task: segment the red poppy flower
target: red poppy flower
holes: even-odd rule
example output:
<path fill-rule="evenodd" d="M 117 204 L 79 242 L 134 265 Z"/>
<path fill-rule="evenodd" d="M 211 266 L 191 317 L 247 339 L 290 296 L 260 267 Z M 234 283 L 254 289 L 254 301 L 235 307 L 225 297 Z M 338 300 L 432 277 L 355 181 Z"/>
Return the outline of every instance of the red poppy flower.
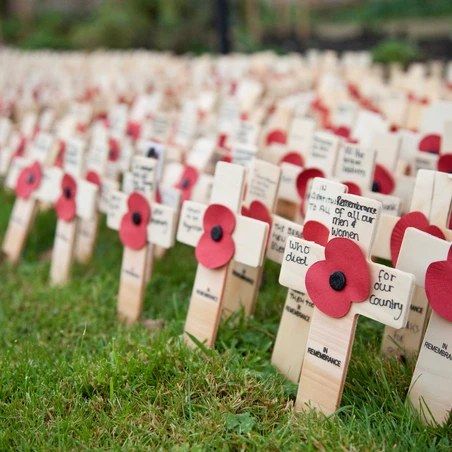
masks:
<path fill-rule="evenodd" d="M 241 211 L 242 215 L 251 218 L 264 222 L 271 226 L 272 222 L 272 217 L 270 212 L 268 208 L 259 200 L 255 200 L 250 203 L 249 207 L 242 206 Z"/>
<path fill-rule="evenodd" d="M 136 250 L 142 249 L 147 244 L 147 228 L 151 215 L 151 209 L 149 204 L 145 197 L 141 193 L 133 192 L 128 198 L 127 204 L 128 206 L 128 210 L 121 220 L 119 231 L 119 236 L 122 244 L 126 247 Z"/>
<path fill-rule="evenodd" d="M 293 164 L 297 166 L 303 167 L 304 164 L 304 160 L 300 153 L 294 151 L 285 154 L 280 161 L 280 163 L 284 162 Z"/>
<path fill-rule="evenodd" d="M 329 236 L 329 230 L 326 226 L 319 222 L 314 220 L 309 220 L 304 223 L 303 228 L 302 235 L 305 240 L 311 241 L 323 246 L 326 246 Z"/>
<path fill-rule="evenodd" d="M 19 175 L 17 182 L 15 191 L 17 196 L 24 199 L 28 199 L 33 192 L 40 186 L 42 178 L 42 171 L 41 166 L 39 162 L 34 162 L 34 163 L 22 169 Z"/>
<path fill-rule="evenodd" d="M 21 136 L 18 144 L 14 152 L 13 157 L 14 158 L 23 156 L 27 142 L 27 138 L 26 140 L 25 136 Z"/>
<path fill-rule="evenodd" d="M 55 208 L 58 218 L 63 220 L 67 222 L 71 221 L 75 218 L 76 212 L 76 203 L 77 185 L 75 180 L 70 174 L 65 174 L 62 179 L 61 186 L 61 194 L 57 201 L 56 200 Z"/>
<path fill-rule="evenodd" d="M 359 246 L 350 239 L 334 238 L 327 243 L 325 249 L 325 260 L 316 262 L 308 269 L 305 280 L 307 292 L 314 304 L 324 313 L 335 318 L 340 318 L 346 315 L 349 311 L 353 302 L 363 302 L 368 298 L 371 290 L 371 279 L 370 270 L 365 256 Z"/>
<path fill-rule="evenodd" d="M 361 94 L 359 89 L 357 85 L 353 83 L 348 83 L 347 88 L 349 93 L 351 97 L 355 99 L 359 99 L 361 98 Z"/>
<path fill-rule="evenodd" d="M 280 129 L 275 129 L 267 134 L 266 139 L 266 144 L 267 146 L 273 144 L 286 144 L 287 140 L 287 133 Z"/>
<path fill-rule="evenodd" d="M 337 127 L 333 127 L 333 133 L 337 136 L 349 139 L 351 135 L 351 130 L 349 127 L 345 126 L 339 126 Z"/>
<path fill-rule="evenodd" d="M 88 171 L 86 175 L 86 179 L 87 181 L 92 183 L 99 187 L 101 186 L 101 179 L 99 175 L 96 171 L 91 170 L 89 171 Z"/>
<path fill-rule="evenodd" d="M 374 174 L 374 178 L 372 188 L 373 192 L 381 193 L 387 195 L 391 194 L 394 190 L 395 186 L 395 182 L 390 172 L 383 166 L 379 164 L 376 164 Z"/>
<path fill-rule="evenodd" d="M 348 187 L 347 193 L 360 196 L 362 195 L 362 191 L 360 187 L 355 183 L 350 181 L 346 181 L 344 182 L 340 182 Z"/>
<path fill-rule="evenodd" d="M 418 148 L 419 150 L 423 152 L 427 152 L 437 154 L 439 154 L 440 150 L 441 142 L 441 136 L 438 134 L 429 134 L 422 138 L 419 143 Z"/>
<path fill-rule="evenodd" d="M 218 135 L 217 142 L 217 146 L 221 148 L 226 148 L 226 144 L 227 140 L 228 137 L 226 133 L 221 133 Z"/>
<path fill-rule="evenodd" d="M 449 173 L 452 173 L 452 153 L 447 153 L 449 154 L 445 154 L 441 155 L 438 161 L 437 166 L 438 171 Z"/>
<path fill-rule="evenodd" d="M 390 241 L 391 259 L 394 266 L 396 265 L 401 246 L 405 232 L 408 227 L 412 227 L 442 239 L 446 239 L 441 229 L 434 225 L 430 225 L 426 216 L 422 212 L 416 211 L 405 214 L 401 217 L 395 225 L 391 235 Z"/>
<path fill-rule="evenodd" d="M 118 140 L 114 138 L 109 138 L 108 142 L 109 146 L 109 153 L 108 158 L 110 162 L 115 162 L 119 159 L 120 155 L 120 146 Z"/>
<path fill-rule="evenodd" d="M 213 269 L 219 268 L 227 264 L 233 258 L 235 251 L 235 245 L 232 236 L 236 223 L 235 216 L 233 212 L 225 206 L 217 204 L 211 204 L 204 213 L 203 222 L 203 233 L 196 247 L 195 254 L 198 262 L 208 268 Z"/>
<path fill-rule="evenodd" d="M 309 168 L 302 171 L 298 176 L 296 181 L 296 185 L 297 191 L 301 199 L 304 200 L 308 186 L 310 180 L 316 177 L 324 177 L 324 173 L 320 169 L 314 168 Z"/>
<path fill-rule="evenodd" d="M 296 182 L 296 187 L 298 194 L 300 198 L 300 209 L 302 214 L 304 213 L 305 205 L 305 198 L 306 192 L 308 188 L 309 182 L 312 179 L 316 177 L 324 177 L 324 173 L 320 170 L 316 168 L 309 168 L 302 171 L 298 176 Z"/>
<path fill-rule="evenodd" d="M 58 146 L 58 150 L 57 155 L 55 161 L 55 166 L 61 168 L 63 167 L 64 161 L 64 157 L 66 148 L 66 144 L 65 141 L 61 140 L 59 140 Z"/>
<path fill-rule="evenodd" d="M 139 122 L 135 121 L 129 121 L 127 124 L 127 133 L 133 140 L 137 140 L 140 136 L 141 130 L 141 126 Z"/>
<path fill-rule="evenodd" d="M 179 181 L 176 183 L 175 188 L 181 190 L 182 198 L 183 201 L 191 199 L 192 191 L 198 179 L 199 175 L 197 169 L 191 166 L 187 165 L 184 170 Z"/>
<path fill-rule="evenodd" d="M 452 246 L 448 253 L 447 260 L 434 262 L 429 265 L 426 272 L 425 281 L 425 289 L 428 301 L 433 310 L 440 316 L 450 322 L 452 322 L 452 301 L 451 297 L 452 289 Z"/>

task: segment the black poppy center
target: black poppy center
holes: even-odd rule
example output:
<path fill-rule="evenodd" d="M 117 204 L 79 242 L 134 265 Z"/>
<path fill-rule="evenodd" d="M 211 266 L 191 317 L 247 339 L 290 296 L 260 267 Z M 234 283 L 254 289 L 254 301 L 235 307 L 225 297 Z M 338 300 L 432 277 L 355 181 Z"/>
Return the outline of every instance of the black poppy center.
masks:
<path fill-rule="evenodd" d="M 132 217 L 132 221 L 136 226 L 140 225 L 142 221 L 142 217 L 140 213 L 138 212 L 133 212 Z"/>
<path fill-rule="evenodd" d="M 154 147 L 150 147 L 152 148 L 148 149 L 147 153 L 147 157 L 150 158 L 156 158 L 154 159 L 158 158 L 158 156 L 155 148 Z"/>
<path fill-rule="evenodd" d="M 31 174 L 28 174 L 26 181 L 28 185 L 30 185 L 34 184 L 34 183 L 36 179 L 34 174 L 30 173 Z"/>
<path fill-rule="evenodd" d="M 184 189 L 187 189 L 190 185 L 190 180 L 188 178 L 184 178 L 181 183 L 181 187 Z"/>
<path fill-rule="evenodd" d="M 215 225 L 211 230 L 211 237 L 213 241 L 217 242 L 221 240 L 223 236 L 223 230 L 221 226 L 219 225 Z"/>
<path fill-rule="evenodd" d="M 64 197 L 67 199 L 71 199 L 72 197 L 72 192 L 71 188 L 67 187 L 65 187 L 63 191 Z"/>
<path fill-rule="evenodd" d="M 372 191 L 375 192 L 379 193 L 381 190 L 381 184 L 377 181 L 373 181 L 372 187 Z"/>
<path fill-rule="evenodd" d="M 336 291 L 340 291 L 344 289 L 346 285 L 346 277 L 344 273 L 340 271 L 335 271 L 330 275 L 329 280 L 329 284 L 332 289 Z"/>

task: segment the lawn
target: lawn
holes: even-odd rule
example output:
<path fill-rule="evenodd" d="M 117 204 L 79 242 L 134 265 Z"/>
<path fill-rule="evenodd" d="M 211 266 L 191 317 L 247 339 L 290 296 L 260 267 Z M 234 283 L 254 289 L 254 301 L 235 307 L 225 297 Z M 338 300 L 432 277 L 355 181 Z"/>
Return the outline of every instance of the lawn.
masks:
<path fill-rule="evenodd" d="M 141 325 L 126 328 L 116 321 L 116 297 L 122 249 L 116 234 L 102 227 L 94 258 L 90 266 L 75 266 L 72 282 L 63 288 L 49 288 L 49 257 L 55 226 L 54 212 L 44 212 L 39 215 L 29 239 L 23 261 L 16 269 L 2 262 L 0 292 L 0 449 L 165 448 L 189 449 L 195 446 L 212 449 L 341 449 L 427 449 L 450 450 L 452 443 L 452 425 L 436 428 L 423 426 L 405 401 L 413 365 L 381 360 L 379 354 L 382 326 L 366 319 L 360 320 L 341 408 L 338 413 L 327 418 L 313 413 L 296 415 L 292 410 L 296 389 L 270 366 L 270 358 L 286 291 L 277 284 L 278 266 L 267 264 L 255 318 L 248 319 L 238 314 L 221 326 L 215 350 L 190 350 L 180 340 L 196 266 L 192 249 L 179 244 L 156 264 L 152 281 L 147 290 L 144 318 L 164 318 L 165 326 L 161 332 L 151 332 Z M 13 202 L 11 195 L 1 193 L 0 230 L 3 237 Z"/>

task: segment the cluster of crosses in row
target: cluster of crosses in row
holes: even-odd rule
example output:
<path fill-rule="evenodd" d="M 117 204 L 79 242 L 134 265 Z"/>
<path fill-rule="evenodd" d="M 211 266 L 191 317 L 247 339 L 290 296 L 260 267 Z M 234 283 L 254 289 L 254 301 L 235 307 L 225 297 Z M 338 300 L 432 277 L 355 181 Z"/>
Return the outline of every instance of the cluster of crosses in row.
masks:
<path fill-rule="evenodd" d="M 388 353 L 417 353 L 423 340 L 409 395 L 411 399 L 427 420 L 443 421 L 447 418 L 452 399 L 450 353 L 447 349 L 451 338 L 452 304 L 450 300 L 452 273 L 451 233 L 446 216 L 440 228 L 434 216 L 443 215 L 442 207 L 452 199 L 452 180 L 448 174 L 425 170 L 419 171 L 410 213 L 400 218 L 381 214 L 381 203 L 377 200 L 347 193 L 348 187 L 336 181 L 320 178 L 306 180 L 303 226 L 273 214 L 280 176 L 280 167 L 256 159 L 247 173 L 243 166 L 221 162 L 217 164 L 208 205 L 185 198 L 178 220 L 178 210 L 160 202 L 156 183 L 158 159 L 134 156 L 128 193 L 103 184 L 94 173 L 83 179 L 53 166 L 45 166 L 45 158 L 30 162 L 15 159 L 6 184 L 16 189 L 17 199 L 2 249 L 15 262 L 20 255 L 39 203 L 54 203 L 58 219 L 51 269 L 51 283 L 60 285 L 68 279 L 75 247 L 88 253 L 94 243 L 98 224 L 97 206 L 100 187 L 109 227 L 117 230 L 124 248 L 118 299 L 119 316 L 129 322 L 138 321 L 142 310 L 145 287 L 151 276 L 153 256 L 157 247 L 170 248 L 177 232 L 178 241 L 194 246 L 198 265 L 185 326 L 186 343 L 193 345 L 193 338 L 210 347 L 214 345 L 220 320 L 242 305 L 248 314 L 253 311 L 262 275 L 264 256 L 281 264 L 280 283 L 289 289 L 271 361 L 290 379 L 299 382 L 296 408 L 315 407 L 326 413 L 334 413 L 340 403 L 358 316 L 363 315 L 387 325 L 383 344 Z M 193 187 L 193 173 L 185 170 L 176 185 L 179 193 Z M 371 256 L 392 259 L 395 268 L 371 262 Z M 440 384 L 447 388 L 438 397 L 436 389 Z M 416 322 L 417 329 L 407 327 Z"/>

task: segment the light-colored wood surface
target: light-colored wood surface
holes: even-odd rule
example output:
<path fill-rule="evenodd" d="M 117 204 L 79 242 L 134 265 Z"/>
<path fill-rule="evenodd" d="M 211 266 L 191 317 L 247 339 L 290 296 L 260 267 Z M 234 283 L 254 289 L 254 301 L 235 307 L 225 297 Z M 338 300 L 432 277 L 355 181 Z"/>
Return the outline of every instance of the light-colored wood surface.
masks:
<path fill-rule="evenodd" d="M 272 354 L 271 362 L 286 378 L 295 383 L 298 383 L 302 364 L 305 354 L 306 341 L 309 331 L 309 326 L 314 306 L 312 302 L 306 294 L 289 289 L 285 302 Z"/>
<path fill-rule="evenodd" d="M 77 261 L 81 263 L 86 264 L 91 260 L 94 250 L 95 245 L 97 238 L 99 219 L 99 214 L 95 211 L 93 218 L 88 220 L 79 220 L 76 243 L 75 252 L 75 257 Z"/>
<path fill-rule="evenodd" d="M 381 349 L 383 354 L 387 356 L 392 356 L 400 358 L 403 357 L 412 359 L 417 357 L 430 313 L 424 288 L 416 285 L 414 290 L 414 294 L 410 308 L 407 323 L 405 327 L 401 329 L 387 326 L 384 331 Z"/>
<path fill-rule="evenodd" d="M 198 264 L 184 330 L 185 332 L 185 340 L 188 345 L 193 347 L 195 344 L 192 340 L 189 335 L 193 336 L 199 341 L 209 347 L 213 347 L 216 339 L 219 323 L 221 318 L 222 308 L 223 293 L 227 276 L 228 266 L 213 270 Z"/>
<path fill-rule="evenodd" d="M 339 321 L 326 315 L 314 307 L 301 375 L 295 405 L 297 411 L 303 410 L 308 407 L 317 409 L 327 416 L 335 412 L 340 404 L 348 368 L 357 322 L 357 317 L 351 312 Z"/>
<path fill-rule="evenodd" d="M 144 293 L 146 282 L 146 275 L 148 260 L 148 246 L 138 251 L 125 247 L 124 248 L 121 269 L 117 309 L 119 318 L 124 322 L 129 324 L 135 322 L 140 318 L 143 306 L 144 298 Z"/>
<path fill-rule="evenodd" d="M 421 347 L 409 390 L 409 399 L 426 423 L 445 423 L 449 418 L 452 408 L 452 330 L 451 323 L 432 312 Z"/>
<path fill-rule="evenodd" d="M 77 228 L 77 219 L 67 222 L 63 220 L 58 220 L 56 230 L 51 262 L 50 273 L 50 281 L 51 285 L 63 285 L 69 280 L 71 267 L 73 261 Z"/>
<path fill-rule="evenodd" d="M 13 264 L 17 264 L 21 256 L 30 230 L 34 221 L 37 210 L 37 200 L 30 198 L 26 200 L 21 198 L 16 198 L 5 235 L 2 246 L 2 250 L 9 262 Z"/>

